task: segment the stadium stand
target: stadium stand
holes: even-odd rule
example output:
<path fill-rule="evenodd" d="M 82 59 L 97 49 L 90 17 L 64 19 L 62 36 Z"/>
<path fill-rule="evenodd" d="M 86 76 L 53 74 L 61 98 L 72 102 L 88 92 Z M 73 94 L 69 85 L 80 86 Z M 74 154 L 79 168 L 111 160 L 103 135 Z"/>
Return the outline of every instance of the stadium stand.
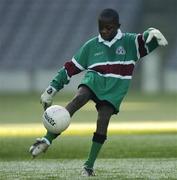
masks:
<path fill-rule="evenodd" d="M 12 0 L 0 0 L 0 69 L 17 69 L 29 71 L 39 69 L 55 69 L 63 65 L 64 61 L 68 60 L 87 39 L 96 35 L 97 35 L 97 21 L 96 19 L 100 11 L 104 8 L 114 8 L 118 10 L 120 14 L 120 19 L 123 31 L 132 31 L 139 21 L 134 21 L 138 18 L 141 18 L 142 0 L 113 0 L 109 1 L 97 0 L 51 0 L 20 0 L 16 1 Z"/>

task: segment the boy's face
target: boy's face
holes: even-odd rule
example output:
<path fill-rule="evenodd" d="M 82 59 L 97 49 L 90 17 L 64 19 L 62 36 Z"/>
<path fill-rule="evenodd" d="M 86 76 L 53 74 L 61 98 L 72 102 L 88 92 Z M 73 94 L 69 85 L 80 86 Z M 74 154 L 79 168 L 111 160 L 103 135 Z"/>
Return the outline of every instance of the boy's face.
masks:
<path fill-rule="evenodd" d="M 110 41 L 116 36 L 118 28 L 119 28 L 119 23 L 114 21 L 113 19 L 107 18 L 102 18 L 98 20 L 98 22 L 99 32 L 102 38 L 107 41 Z"/>

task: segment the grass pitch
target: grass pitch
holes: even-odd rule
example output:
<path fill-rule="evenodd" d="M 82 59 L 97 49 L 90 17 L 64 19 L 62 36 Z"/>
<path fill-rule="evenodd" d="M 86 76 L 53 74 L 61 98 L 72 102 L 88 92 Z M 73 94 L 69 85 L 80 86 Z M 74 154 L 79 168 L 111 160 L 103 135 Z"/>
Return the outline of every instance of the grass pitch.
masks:
<path fill-rule="evenodd" d="M 115 159 L 124 158 L 177 158 L 177 134 L 130 134 L 124 135 L 112 135 L 108 136 L 107 140 L 104 145 L 99 155 L 99 158 L 109 159 L 111 158 Z M 46 153 L 36 159 L 86 159 L 91 145 L 92 134 L 89 135 L 79 136 L 74 135 L 70 136 L 62 136 L 53 141 L 53 143 Z M 31 160 L 31 157 L 28 151 L 31 144 L 34 143 L 36 137 L 1 137 L 0 140 L 1 147 L 0 150 L 0 160 L 5 161 L 15 160 L 19 161 L 24 160 Z"/>
<path fill-rule="evenodd" d="M 112 122 L 132 122 L 137 121 L 142 122 L 155 121 L 153 122 L 161 121 L 159 122 L 165 121 L 169 122 L 173 121 L 177 121 L 177 94 L 167 95 L 162 94 L 157 96 L 155 95 L 149 95 L 145 96 L 141 94 L 129 94 L 125 99 L 122 104 L 120 109 L 120 113 L 118 115 L 114 115 L 111 119 Z M 11 95 L 7 94 L 1 95 L 0 93 L 0 124 L 13 123 L 11 124 L 17 123 L 15 124 L 26 123 L 41 123 L 42 115 L 43 111 L 42 107 L 40 103 L 40 94 L 17 94 Z M 80 109 L 72 118 L 72 122 L 80 123 L 95 123 L 97 117 L 97 113 L 95 108 L 95 104 L 91 101 Z M 58 104 L 64 106 L 72 99 L 74 95 L 70 94 L 61 94 L 59 92 L 54 100 L 53 104 Z"/>
<path fill-rule="evenodd" d="M 56 179 L 71 180 L 95 179 L 99 180 L 106 179 L 113 180 L 130 179 L 134 180 L 138 179 L 147 179 L 145 180 L 154 179 L 158 180 L 167 179 L 176 179 L 177 175 L 177 158 L 173 158 L 169 159 L 165 158 L 159 159 L 158 158 L 154 159 L 132 158 L 134 159 L 100 159 L 97 161 L 95 170 L 96 172 L 96 176 L 87 178 L 80 176 L 81 168 L 83 160 L 74 159 L 70 160 L 66 159 L 65 160 L 61 159 L 52 160 L 50 159 L 46 160 L 16 161 L 0 162 L 1 176 L 1 180 L 11 180 L 18 179 L 22 180 L 26 179 L 31 180 L 39 180 L 37 179 L 44 180 L 51 180 Z"/>
<path fill-rule="evenodd" d="M 169 133 L 158 134 L 133 134 L 111 135 L 109 136 L 100 153 L 95 165 L 96 177 L 86 178 L 81 176 L 81 168 L 87 157 L 91 144 L 91 135 L 78 136 L 74 135 L 67 135 L 57 138 L 47 152 L 35 159 L 32 159 L 28 151 L 30 146 L 34 141 L 36 137 L 1 137 L 0 142 L 1 146 L 0 151 L 0 179 L 3 180 L 46 180 L 71 180 L 95 179 L 100 180 L 104 179 L 115 180 L 124 180 L 128 179 L 133 180 L 149 180 L 153 179 L 158 180 L 173 180 L 177 179 L 177 134 Z"/>
<path fill-rule="evenodd" d="M 107 140 L 100 153 L 95 165 L 95 168 L 97 176 L 92 178 L 84 178 L 80 176 L 81 168 L 88 155 L 91 144 L 92 135 L 95 129 L 96 113 L 94 105 L 91 101 L 73 116 L 72 123 L 78 128 L 77 123 L 82 123 L 89 126 L 85 129 L 79 128 L 85 133 L 76 133 L 72 128 L 62 136 L 56 139 L 46 153 L 36 159 L 32 160 L 28 151 L 30 146 L 35 140 L 35 138 L 44 134 L 45 129 L 41 130 L 41 116 L 43 111 L 39 102 L 39 95 L 20 95 L 0 95 L 0 151 L 0 180 L 35 180 L 39 179 L 44 180 L 55 180 L 93 179 L 125 180 L 127 179 L 134 180 L 138 179 L 153 180 L 162 180 L 166 179 L 170 180 L 177 179 L 177 109 L 177 94 L 172 95 L 142 96 L 138 94 L 128 96 L 122 104 L 121 111 L 118 116 L 113 116 L 111 120 L 112 128 L 111 126 Z M 66 105 L 68 101 L 72 98 L 72 95 L 58 95 L 54 104 Z M 115 131 L 112 130 L 116 127 Z"/>

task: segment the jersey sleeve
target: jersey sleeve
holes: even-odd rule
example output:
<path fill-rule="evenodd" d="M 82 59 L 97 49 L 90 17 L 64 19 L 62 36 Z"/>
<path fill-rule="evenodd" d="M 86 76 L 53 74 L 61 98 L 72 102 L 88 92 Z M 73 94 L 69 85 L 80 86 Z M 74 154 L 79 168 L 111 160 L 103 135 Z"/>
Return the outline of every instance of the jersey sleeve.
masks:
<path fill-rule="evenodd" d="M 159 46 L 156 38 L 155 37 L 153 38 L 152 39 L 149 43 L 146 43 L 146 47 L 148 51 L 149 54 L 151 52 Z M 149 33 L 149 29 L 147 30 L 143 33 L 144 41 L 146 41 L 148 37 Z"/>
<path fill-rule="evenodd" d="M 141 34 L 129 34 L 129 42 L 128 40 L 129 48 L 130 49 L 132 58 L 136 61 L 143 57 L 147 55 L 159 46 L 158 45 L 156 38 L 154 38 L 148 43 L 146 43 L 147 38 L 149 34 L 149 30 L 147 30 Z"/>
<path fill-rule="evenodd" d="M 61 90 L 64 86 L 65 85 L 69 83 L 70 79 L 67 74 L 67 72 L 64 66 L 63 68 L 59 70 L 57 74 L 52 80 L 50 83 L 50 85 L 56 89 L 57 91 Z"/>
<path fill-rule="evenodd" d="M 148 39 L 149 31 L 150 30 L 145 30 L 147 31 L 143 32 L 143 34 L 137 34 L 136 36 L 135 43 L 136 45 L 137 59 L 139 59 L 147 55 L 157 48 L 158 46 L 158 44 L 156 38 L 154 38 L 148 43 L 146 43 L 147 37 Z"/>
<path fill-rule="evenodd" d="M 73 57 L 72 60 L 72 61 L 75 65 L 75 66 L 81 70 L 82 71 L 86 69 L 87 69 L 88 56 L 89 48 L 88 42 L 84 44 Z"/>

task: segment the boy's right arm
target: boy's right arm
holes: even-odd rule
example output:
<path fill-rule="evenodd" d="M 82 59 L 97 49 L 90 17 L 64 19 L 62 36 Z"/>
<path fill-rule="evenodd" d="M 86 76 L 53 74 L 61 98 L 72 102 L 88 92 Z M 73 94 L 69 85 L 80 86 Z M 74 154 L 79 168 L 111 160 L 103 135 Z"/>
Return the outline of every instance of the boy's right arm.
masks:
<path fill-rule="evenodd" d="M 81 66 L 80 66 L 74 58 L 70 61 L 66 62 L 63 68 L 59 70 L 57 74 L 50 83 L 50 85 L 49 85 L 41 96 L 41 103 L 44 109 L 44 110 L 50 106 L 52 105 L 53 98 L 59 90 L 61 90 L 64 86 L 65 85 L 69 83 L 70 79 L 73 75 L 77 74 L 84 70 L 86 70 Z"/>
<path fill-rule="evenodd" d="M 51 106 L 53 97 L 54 97 L 56 93 L 64 87 L 64 85 L 69 83 L 70 79 L 73 75 L 77 74 L 86 69 L 87 69 L 88 50 L 88 46 L 86 42 L 73 57 L 72 60 L 65 63 L 63 68 L 59 70 L 56 76 L 54 77 L 49 86 L 44 92 L 41 96 L 41 101 L 42 105 L 44 108 L 45 109 L 50 106 Z"/>

